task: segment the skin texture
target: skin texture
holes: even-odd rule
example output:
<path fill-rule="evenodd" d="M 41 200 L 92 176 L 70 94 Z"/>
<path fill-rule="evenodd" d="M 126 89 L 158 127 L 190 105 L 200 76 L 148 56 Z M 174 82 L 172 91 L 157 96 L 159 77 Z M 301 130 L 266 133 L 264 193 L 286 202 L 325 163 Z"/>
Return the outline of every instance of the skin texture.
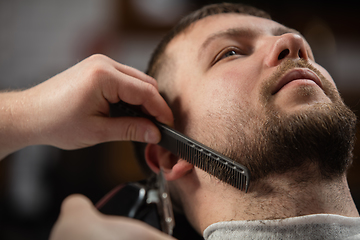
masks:
<path fill-rule="evenodd" d="M 261 18 L 236 14 L 220 14 L 201 19 L 171 41 L 166 50 L 168 66 L 164 68 L 172 72 L 160 73 L 158 79 L 160 92 L 164 92 L 175 117 L 175 127 L 191 137 L 212 147 L 218 151 L 237 143 L 228 137 L 238 130 L 251 140 L 256 125 L 262 122 L 269 109 L 286 116 L 323 108 L 324 114 L 327 106 L 339 101 L 339 95 L 333 80 L 327 71 L 315 62 L 308 44 L 297 32 L 273 21 Z M 183 210 L 194 227 L 201 233 L 210 224 L 221 221 L 275 219 L 320 213 L 330 213 L 348 216 L 359 216 L 350 194 L 344 173 L 330 180 L 322 178 L 316 165 L 310 164 L 306 165 L 306 172 L 290 171 L 285 174 L 271 174 L 261 181 L 257 182 L 247 194 L 220 182 L 198 168 L 194 168 L 180 159 L 178 163 L 157 146 L 149 144 L 146 153 L 148 164 L 155 172 L 162 167 L 168 180 L 178 205 L 183 206 Z M 304 70 L 308 76 L 281 86 L 280 79 L 287 74 L 294 75 Z M 300 63 L 300 59 L 311 64 L 312 68 L 305 66 L 285 68 L 286 61 Z M 282 76 L 273 78 L 274 75 Z"/>

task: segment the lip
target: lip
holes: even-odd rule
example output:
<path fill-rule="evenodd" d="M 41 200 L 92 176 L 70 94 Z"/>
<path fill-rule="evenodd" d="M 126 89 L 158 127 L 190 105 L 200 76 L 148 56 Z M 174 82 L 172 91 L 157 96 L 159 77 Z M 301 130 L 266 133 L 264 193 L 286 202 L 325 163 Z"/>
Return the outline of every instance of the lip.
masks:
<path fill-rule="evenodd" d="M 289 71 L 282 76 L 274 88 L 272 92 L 272 96 L 273 95 L 280 91 L 284 86 L 293 81 L 298 80 L 310 80 L 314 82 L 322 89 L 322 84 L 320 79 L 317 74 L 315 74 L 312 70 L 303 68 L 299 69 L 294 69 Z"/>

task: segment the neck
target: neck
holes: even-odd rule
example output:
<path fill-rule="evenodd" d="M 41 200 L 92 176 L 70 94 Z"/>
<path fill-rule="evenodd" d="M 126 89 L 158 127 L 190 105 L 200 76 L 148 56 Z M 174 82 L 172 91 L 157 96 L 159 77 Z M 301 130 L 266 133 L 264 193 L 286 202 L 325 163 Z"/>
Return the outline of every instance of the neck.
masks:
<path fill-rule="evenodd" d="M 186 194 L 187 202 L 185 211 L 192 225 L 201 233 L 208 226 L 213 223 L 222 221 L 282 219 L 292 217 L 314 214 L 335 214 L 352 217 L 358 217 L 359 215 L 350 193 L 345 175 L 332 180 L 326 179 L 303 179 L 295 177 L 297 173 L 290 173 L 286 174 L 271 176 L 256 182 L 251 185 L 248 193 L 244 193 L 213 178 L 208 184 L 201 184 L 201 188 L 197 189 L 196 194 Z"/>

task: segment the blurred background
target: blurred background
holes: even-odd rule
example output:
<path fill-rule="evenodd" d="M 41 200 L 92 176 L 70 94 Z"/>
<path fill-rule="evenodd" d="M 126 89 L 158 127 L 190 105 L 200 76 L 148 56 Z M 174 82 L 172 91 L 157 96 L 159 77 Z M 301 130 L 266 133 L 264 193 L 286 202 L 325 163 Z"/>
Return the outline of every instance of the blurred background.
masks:
<path fill-rule="evenodd" d="M 191 0 L 27 0 L 0 0 L 0 91 L 31 87 L 55 75 L 94 53 L 102 53 L 120 62 L 144 71 L 152 51 L 161 38 L 180 17 L 202 5 L 221 1 Z M 83 193 L 95 203 L 114 187 L 123 182 L 141 180 L 143 175 L 133 156 L 131 143 L 126 142 L 102 144 L 81 150 L 65 151 L 47 146 L 32 146 L 16 152 L 0 162 L 0 240 L 37 239 L 48 239 L 51 228 L 58 216 L 61 203 L 65 197 L 73 193 Z M 276 21 L 298 30 L 305 36 L 312 47 L 317 61 L 327 69 L 335 80 L 344 100 L 359 116 L 360 102 L 360 18 L 358 14 L 359 7 L 345 1 L 279 1 L 255 0 L 253 1 L 227 1 L 249 4 L 268 11 Z M 349 182 L 353 197 L 360 208 L 360 185 L 359 166 L 360 146 L 358 142 L 355 151 L 355 162 L 349 173 Z"/>

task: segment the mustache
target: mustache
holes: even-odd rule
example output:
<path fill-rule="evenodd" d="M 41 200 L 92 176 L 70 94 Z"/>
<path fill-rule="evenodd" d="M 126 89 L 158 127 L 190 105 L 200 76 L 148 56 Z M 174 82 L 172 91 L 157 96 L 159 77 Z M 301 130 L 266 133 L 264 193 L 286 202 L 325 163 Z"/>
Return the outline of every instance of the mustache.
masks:
<path fill-rule="evenodd" d="M 326 79 L 322 73 L 308 61 L 304 59 L 297 59 L 299 60 L 291 59 L 286 59 L 279 65 L 275 71 L 269 78 L 264 81 L 261 87 L 262 91 L 261 90 L 261 95 L 263 96 L 265 103 L 268 101 L 271 95 L 271 90 L 274 85 L 278 82 L 280 78 L 290 70 L 297 68 L 305 68 L 309 69 L 315 73 L 320 79 L 324 91 L 326 95 L 333 99 L 334 98 L 334 94 L 336 95 L 337 90 L 334 90 L 334 88 L 328 79 Z"/>

